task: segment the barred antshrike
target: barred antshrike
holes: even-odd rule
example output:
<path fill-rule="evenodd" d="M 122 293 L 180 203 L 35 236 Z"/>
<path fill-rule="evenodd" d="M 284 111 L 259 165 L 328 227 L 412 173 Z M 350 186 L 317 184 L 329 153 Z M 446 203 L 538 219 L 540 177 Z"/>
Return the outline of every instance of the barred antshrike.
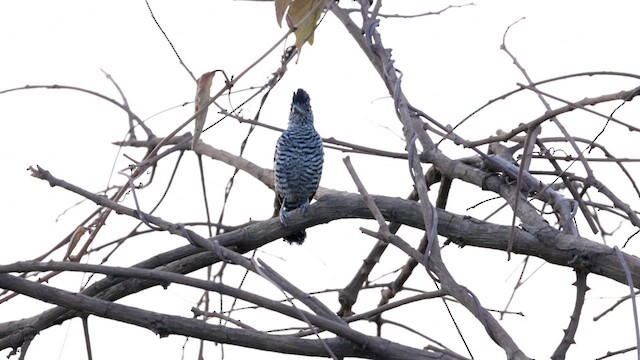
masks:
<path fill-rule="evenodd" d="M 319 185 L 323 164 L 323 146 L 322 139 L 316 131 L 313 124 L 313 114 L 311 108 L 309 95 L 302 89 L 298 89 L 294 94 L 291 106 L 288 128 L 283 132 L 277 142 L 274 158 L 274 182 L 276 195 L 274 216 L 279 213 L 279 219 L 283 226 L 287 227 L 287 212 L 301 207 L 305 213 Z M 306 237 L 306 230 L 285 236 L 284 240 L 290 243 L 302 244 Z"/>

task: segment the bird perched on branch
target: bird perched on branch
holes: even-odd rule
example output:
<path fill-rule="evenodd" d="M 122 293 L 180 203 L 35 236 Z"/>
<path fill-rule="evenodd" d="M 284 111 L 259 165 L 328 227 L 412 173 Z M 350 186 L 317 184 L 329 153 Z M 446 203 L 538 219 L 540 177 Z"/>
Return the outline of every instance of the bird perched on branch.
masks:
<path fill-rule="evenodd" d="M 301 207 L 305 213 L 318 187 L 322 173 L 323 161 L 323 144 L 321 138 L 314 128 L 312 111 L 309 96 L 303 89 L 299 89 L 294 93 L 290 111 L 288 128 L 282 134 L 277 142 L 274 158 L 275 209 L 274 216 L 279 213 L 279 219 L 283 226 L 287 227 L 287 212 Z M 302 244 L 306 237 L 306 230 L 285 236 L 284 240 L 290 243 Z"/>

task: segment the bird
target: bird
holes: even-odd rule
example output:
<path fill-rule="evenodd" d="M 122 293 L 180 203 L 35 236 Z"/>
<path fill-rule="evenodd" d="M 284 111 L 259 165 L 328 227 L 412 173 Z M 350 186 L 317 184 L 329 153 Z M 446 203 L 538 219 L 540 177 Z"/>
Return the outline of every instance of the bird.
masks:
<path fill-rule="evenodd" d="M 299 208 L 305 213 L 318 188 L 321 178 L 324 159 L 324 152 L 322 139 L 314 127 L 314 119 L 311 107 L 309 94 L 302 89 L 298 89 L 293 95 L 289 118 L 288 127 L 281 135 L 276 144 L 274 159 L 274 186 L 276 194 L 274 204 L 274 216 L 279 216 L 280 223 L 287 228 L 287 213 Z M 299 232 L 285 236 L 283 239 L 291 244 L 302 244 L 306 238 L 306 233 L 304 229 Z"/>

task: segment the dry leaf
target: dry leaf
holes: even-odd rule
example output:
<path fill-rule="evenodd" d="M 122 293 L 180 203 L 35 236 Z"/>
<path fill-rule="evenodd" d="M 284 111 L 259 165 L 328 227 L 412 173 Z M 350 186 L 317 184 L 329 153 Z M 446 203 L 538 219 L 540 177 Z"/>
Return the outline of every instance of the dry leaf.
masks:
<path fill-rule="evenodd" d="M 207 103 L 210 99 L 210 89 L 215 71 L 204 73 L 197 81 L 197 90 L 194 103 L 195 105 L 195 112 L 197 112 L 208 104 Z M 195 119 L 195 126 L 192 144 L 192 149 L 194 149 L 198 142 L 206 120 L 208 108 L 205 108 Z"/>
<path fill-rule="evenodd" d="M 89 229 L 83 226 L 78 226 L 74 232 L 71 236 L 64 259 L 64 260 L 71 259 L 71 254 L 81 238 L 88 230 Z"/>

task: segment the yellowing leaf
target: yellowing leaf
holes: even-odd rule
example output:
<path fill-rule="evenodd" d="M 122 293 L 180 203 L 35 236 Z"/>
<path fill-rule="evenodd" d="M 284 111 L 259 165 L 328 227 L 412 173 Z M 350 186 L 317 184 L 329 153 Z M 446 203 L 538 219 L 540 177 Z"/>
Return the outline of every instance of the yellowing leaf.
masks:
<path fill-rule="evenodd" d="M 197 112 L 204 107 L 210 99 L 210 89 L 215 71 L 204 73 L 197 81 L 197 90 L 194 103 L 195 105 L 195 112 Z M 194 149 L 198 142 L 206 120 L 208 109 L 207 107 L 195 118 L 195 126 L 192 143 L 192 149 Z"/>
<path fill-rule="evenodd" d="M 275 0 L 275 5 L 277 22 L 280 27 L 282 26 L 282 20 L 286 11 L 286 10 L 292 2 L 294 0 Z"/>
<path fill-rule="evenodd" d="M 306 41 L 310 44 L 313 44 L 313 35 L 317 22 L 329 0 L 275 0 L 276 12 L 276 17 L 280 27 L 286 10 L 287 14 L 286 16 L 288 27 L 295 30 L 296 41 L 295 45 L 300 50 Z"/>

